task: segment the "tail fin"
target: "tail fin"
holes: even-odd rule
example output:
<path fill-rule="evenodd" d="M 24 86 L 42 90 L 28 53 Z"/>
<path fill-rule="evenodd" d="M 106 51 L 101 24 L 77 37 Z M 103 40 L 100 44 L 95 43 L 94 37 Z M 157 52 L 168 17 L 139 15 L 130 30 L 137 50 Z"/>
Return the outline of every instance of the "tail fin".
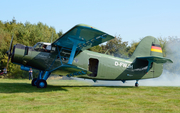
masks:
<path fill-rule="evenodd" d="M 159 41 L 155 38 L 151 36 L 146 36 L 148 37 L 143 38 L 135 50 L 133 54 L 130 59 L 134 60 L 135 58 L 140 57 L 154 56 L 159 57 L 163 57 L 162 50 L 160 46 Z"/>
<path fill-rule="evenodd" d="M 164 63 L 168 62 L 173 63 L 171 60 L 163 57 L 162 50 L 158 40 L 155 38 L 151 36 L 148 36 L 142 39 L 142 40 L 137 47 L 134 52 L 130 59 L 130 60 L 134 61 L 136 59 L 144 60 L 148 61 L 148 67 L 147 72 L 148 72 L 151 66 L 151 63 L 154 62 L 158 64 L 159 63 Z"/>

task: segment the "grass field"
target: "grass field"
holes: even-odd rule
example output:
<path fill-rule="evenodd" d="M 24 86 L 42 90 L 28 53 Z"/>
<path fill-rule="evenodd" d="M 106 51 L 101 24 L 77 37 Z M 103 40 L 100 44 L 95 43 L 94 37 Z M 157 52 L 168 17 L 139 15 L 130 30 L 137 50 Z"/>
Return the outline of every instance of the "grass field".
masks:
<path fill-rule="evenodd" d="M 32 86 L 31 85 L 29 80 L 24 80 L 0 79 L 0 112 L 15 112 L 19 113 L 24 112 L 28 112 L 57 113 L 61 112 L 68 113 L 120 113 L 118 112 L 125 113 L 164 113 L 171 112 L 180 113 L 180 87 L 149 87 L 141 86 L 137 88 L 132 86 L 110 87 L 92 86 L 87 83 L 77 81 L 73 80 L 49 80 L 47 89 L 38 89 Z"/>

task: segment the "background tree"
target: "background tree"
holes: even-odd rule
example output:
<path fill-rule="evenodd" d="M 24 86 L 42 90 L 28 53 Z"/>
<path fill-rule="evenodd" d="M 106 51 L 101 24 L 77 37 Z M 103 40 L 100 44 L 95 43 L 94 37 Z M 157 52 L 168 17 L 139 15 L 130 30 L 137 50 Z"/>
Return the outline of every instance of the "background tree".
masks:
<path fill-rule="evenodd" d="M 160 37 L 158 38 L 157 38 L 159 42 L 162 49 L 163 55 L 164 58 L 166 55 L 166 50 L 167 38 L 164 38 Z"/>
<path fill-rule="evenodd" d="M 132 56 L 132 55 L 139 43 L 140 42 L 136 42 L 134 40 L 131 44 L 131 46 L 129 46 L 128 55 L 129 57 Z"/>

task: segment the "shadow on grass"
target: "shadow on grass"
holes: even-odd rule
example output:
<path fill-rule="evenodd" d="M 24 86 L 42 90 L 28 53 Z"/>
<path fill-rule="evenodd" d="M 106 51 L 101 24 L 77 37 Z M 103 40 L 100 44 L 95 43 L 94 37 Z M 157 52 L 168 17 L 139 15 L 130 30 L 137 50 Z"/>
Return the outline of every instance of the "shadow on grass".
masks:
<path fill-rule="evenodd" d="M 65 86 L 61 85 L 61 87 L 101 87 L 114 88 L 137 88 L 133 86 L 110 86 L 100 85 L 96 86 L 98 85 L 69 85 L 67 86 L 63 85 Z"/>
<path fill-rule="evenodd" d="M 65 89 L 60 86 L 54 86 L 48 85 L 47 88 L 38 88 L 35 86 L 30 85 L 32 84 L 24 83 L 0 83 L 0 93 L 28 93 L 39 92 L 43 92 L 41 93 L 45 92 L 60 91 L 69 91 Z"/>
<path fill-rule="evenodd" d="M 115 88 L 136 88 L 132 86 L 102 86 L 98 85 L 100 86 L 86 85 L 62 85 L 58 86 L 52 85 L 48 85 L 47 88 L 38 88 L 35 86 L 30 85 L 32 84 L 24 83 L 0 83 L 0 93 L 27 93 L 40 92 L 44 93 L 43 92 L 61 91 L 68 91 L 67 88 L 80 87 L 88 88 L 89 87 L 100 87 Z"/>

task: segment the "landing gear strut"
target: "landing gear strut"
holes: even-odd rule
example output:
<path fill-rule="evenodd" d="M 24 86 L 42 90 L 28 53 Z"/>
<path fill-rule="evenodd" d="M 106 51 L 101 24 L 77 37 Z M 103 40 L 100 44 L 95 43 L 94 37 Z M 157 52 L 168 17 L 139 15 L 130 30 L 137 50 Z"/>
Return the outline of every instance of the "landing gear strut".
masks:
<path fill-rule="evenodd" d="M 136 80 L 135 87 L 138 87 L 139 86 L 138 81 L 139 80 Z"/>
<path fill-rule="evenodd" d="M 37 88 L 46 88 L 47 87 L 47 82 L 46 81 L 50 75 L 51 73 L 49 71 L 44 72 L 44 71 L 40 71 L 39 75 L 38 75 L 38 78 L 34 78 L 31 83 L 32 84 L 32 86 L 37 86 Z M 44 76 L 43 75 L 44 75 Z M 43 77 L 42 77 L 43 76 Z"/>

